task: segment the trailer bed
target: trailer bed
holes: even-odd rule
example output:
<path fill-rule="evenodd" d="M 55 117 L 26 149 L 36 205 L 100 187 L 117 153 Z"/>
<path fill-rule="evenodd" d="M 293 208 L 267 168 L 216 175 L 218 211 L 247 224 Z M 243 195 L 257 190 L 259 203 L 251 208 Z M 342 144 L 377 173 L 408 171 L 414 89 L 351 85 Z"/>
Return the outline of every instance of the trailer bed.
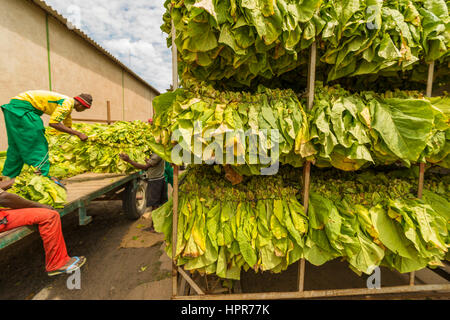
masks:
<path fill-rule="evenodd" d="M 140 177 L 141 173 L 137 172 L 129 175 L 121 174 L 106 174 L 86 173 L 62 181 L 67 189 L 67 203 L 63 209 L 59 209 L 60 216 L 62 217 L 74 211 L 79 210 L 79 221 L 80 225 L 87 225 L 93 218 L 86 216 L 86 206 L 92 201 L 108 193 L 123 187 L 128 183 Z M 0 233 L 0 250 L 29 235 L 37 230 L 37 226 L 27 226 Z"/>

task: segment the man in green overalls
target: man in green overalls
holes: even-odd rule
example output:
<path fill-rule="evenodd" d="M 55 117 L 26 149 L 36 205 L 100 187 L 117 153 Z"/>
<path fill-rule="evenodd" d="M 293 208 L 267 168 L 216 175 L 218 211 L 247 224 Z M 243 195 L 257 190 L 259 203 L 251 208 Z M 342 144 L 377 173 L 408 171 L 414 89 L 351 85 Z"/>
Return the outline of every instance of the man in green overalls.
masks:
<path fill-rule="evenodd" d="M 42 174 L 48 177 L 50 168 L 48 148 L 48 143 L 45 136 L 45 129 L 41 117 L 44 113 L 51 116 L 49 124 L 52 128 L 62 132 L 78 136 L 83 142 L 89 138 L 86 135 L 71 128 L 72 125 L 71 114 L 74 108 L 78 112 L 84 111 L 90 108 L 92 104 L 92 96 L 88 94 L 82 94 L 73 98 L 53 92 L 36 90 L 22 93 L 11 99 L 10 103 L 5 105 L 1 106 L 4 116 L 8 139 L 8 145 L 7 156 L 2 175 L 14 180 L 20 174 L 24 164 L 39 168 Z"/>

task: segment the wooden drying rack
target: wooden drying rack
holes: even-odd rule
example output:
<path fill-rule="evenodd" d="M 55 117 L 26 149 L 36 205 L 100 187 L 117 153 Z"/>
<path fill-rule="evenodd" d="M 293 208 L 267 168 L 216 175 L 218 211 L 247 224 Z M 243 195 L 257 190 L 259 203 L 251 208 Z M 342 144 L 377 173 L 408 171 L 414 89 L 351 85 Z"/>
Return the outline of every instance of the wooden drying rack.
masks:
<path fill-rule="evenodd" d="M 76 118 L 72 118 L 73 121 L 84 122 L 105 123 L 109 124 L 108 125 L 112 124 L 116 122 L 123 121 L 121 120 L 112 120 L 111 117 L 111 104 L 109 100 L 107 102 L 107 118 L 106 120 L 98 119 L 86 119 Z"/>
<path fill-rule="evenodd" d="M 359 296 L 416 293 L 423 292 L 450 291 L 450 284 L 415 285 L 415 272 L 410 273 L 408 286 L 402 286 L 384 287 L 380 289 L 369 289 L 361 288 L 305 291 L 304 288 L 306 268 L 306 261 L 304 258 L 299 261 L 298 278 L 298 292 L 284 292 L 223 294 L 211 295 L 206 295 L 197 283 L 180 267 L 179 268 L 173 260 L 172 273 L 172 299 L 177 300 L 259 300 L 292 299 L 325 298 Z M 317 49 L 317 45 L 315 41 L 311 46 L 308 70 L 307 106 L 308 110 L 312 110 L 314 100 L 316 73 Z M 174 165 L 173 203 L 172 246 L 172 257 L 176 256 L 178 217 L 179 193 L 179 167 Z M 178 73 L 178 54 L 175 42 L 176 31 L 172 20 L 172 66 L 173 88 L 179 88 Z M 307 214 L 309 206 L 309 197 L 311 177 L 311 162 L 307 161 L 304 167 L 303 177 L 304 185 L 304 192 L 303 196 L 305 212 Z M 426 95 L 431 98 L 432 94 L 434 71 L 434 61 L 429 64 Z M 188 296 L 179 295 L 178 286 L 178 274 L 182 277 L 180 287 L 184 288 L 187 282 L 198 295 Z M 425 163 L 419 164 L 418 198 L 422 198 L 424 181 Z"/>

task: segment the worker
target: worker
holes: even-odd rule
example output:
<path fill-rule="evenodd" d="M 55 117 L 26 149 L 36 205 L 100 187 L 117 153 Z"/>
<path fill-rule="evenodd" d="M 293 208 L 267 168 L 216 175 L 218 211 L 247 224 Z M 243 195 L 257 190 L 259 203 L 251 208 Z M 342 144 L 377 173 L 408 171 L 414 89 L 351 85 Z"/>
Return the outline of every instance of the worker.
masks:
<path fill-rule="evenodd" d="M 8 209 L 0 209 L 0 233 L 24 226 L 34 225 L 38 225 L 41 238 L 42 238 L 45 252 L 46 270 L 49 276 L 54 276 L 65 273 L 71 273 L 82 267 L 86 261 L 86 257 L 69 257 L 67 253 L 66 245 L 63 237 L 59 213 L 48 206 L 27 200 L 16 195 L 6 192 L 13 184 L 12 180 L 0 182 L 0 208 L 10 208 Z"/>
<path fill-rule="evenodd" d="M 147 158 L 145 164 L 141 164 L 134 161 L 133 162 L 127 154 L 123 153 L 118 156 L 123 160 L 138 169 L 147 171 L 147 207 L 155 210 L 168 201 L 168 197 L 167 192 L 163 191 L 167 189 L 165 175 L 165 161 L 154 152 L 149 159 Z"/>
<path fill-rule="evenodd" d="M 91 108 L 92 104 L 92 96 L 88 94 L 82 94 L 73 98 L 55 92 L 35 90 L 22 93 L 11 99 L 10 103 L 5 105 L 1 106 L 4 116 L 8 139 L 8 145 L 7 156 L 3 171 L 3 176 L 13 179 L 20 174 L 24 164 L 32 166 L 38 169 L 43 176 L 49 177 L 50 166 L 48 148 L 48 143 L 45 136 L 45 129 L 41 117 L 44 113 L 50 116 L 49 126 L 61 132 L 77 136 L 81 141 L 85 141 L 89 138 L 84 134 L 72 129 L 72 123 L 71 114 L 74 108 L 79 113 Z M 53 178 L 52 179 L 58 183 L 57 179 Z"/>
<path fill-rule="evenodd" d="M 163 192 L 168 195 L 168 187 L 169 183 L 173 188 L 173 169 L 172 165 L 168 162 L 165 162 L 165 168 L 164 175 L 166 183 Z M 149 125 L 153 125 L 153 118 L 150 118 L 148 121 Z"/>

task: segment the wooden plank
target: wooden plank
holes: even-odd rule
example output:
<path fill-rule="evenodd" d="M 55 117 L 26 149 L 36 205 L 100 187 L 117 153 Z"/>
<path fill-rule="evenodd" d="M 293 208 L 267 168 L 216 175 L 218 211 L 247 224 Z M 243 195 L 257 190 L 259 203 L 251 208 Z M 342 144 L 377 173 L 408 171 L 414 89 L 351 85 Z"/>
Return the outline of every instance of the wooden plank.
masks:
<path fill-rule="evenodd" d="M 5 248 L 11 244 L 18 241 L 27 236 L 31 234 L 37 230 L 37 228 L 33 227 L 22 227 L 10 231 L 1 233 L 0 236 L 0 250 Z"/>
<path fill-rule="evenodd" d="M 402 293 L 433 292 L 441 291 L 446 292 L 450 291 L 450 284 L 437 284 L 433 285 L 407 286 L 385 287 L 380 289 L 368 289 L 364 288 L 352 289 L 322 290 L 318 290 L 298 292 L 281 292 L 259 293 L 237 294 L 202 295 L 200 296 L 179 296 L 174 299 L 181 300 L 263 300 L 286 299 L 303 299 L 324 298 L 343 297 L 362 296 L 383 295 L 397 293 Z"/>
<path fill-rule="evenodd" d="M 197 285 L 195 281 L 193 281 L 187 273 L 180 267 L 178 267 L 178 272 L 189 284 L 196 292 L 199 296 L 205 295 L 205 294 L 201 288 Z"/>
<path fill-rule="evenodd" d="M 68 179 L 63 181 L 67 189 L 67 206 L 79 199 L 88 196 L 94 192 L 102 189 L 123 179 L 127 175 L 120 175 L 118 176 L 114 174 L 113 175 L 105 174 L 85 174 L 74 177 L 73 179 Z"/>
<path fill-rule="evenodd" d="M 4 238 L 11 235 L 11 234 L 16 232 L 20 230 L 18 229 L 22 230 L 26 228 L 24 227 L 20 227 L 22 228 L 19 228 L 12 230 L 0 233 L 0 241 L 3 237 Z"/>

